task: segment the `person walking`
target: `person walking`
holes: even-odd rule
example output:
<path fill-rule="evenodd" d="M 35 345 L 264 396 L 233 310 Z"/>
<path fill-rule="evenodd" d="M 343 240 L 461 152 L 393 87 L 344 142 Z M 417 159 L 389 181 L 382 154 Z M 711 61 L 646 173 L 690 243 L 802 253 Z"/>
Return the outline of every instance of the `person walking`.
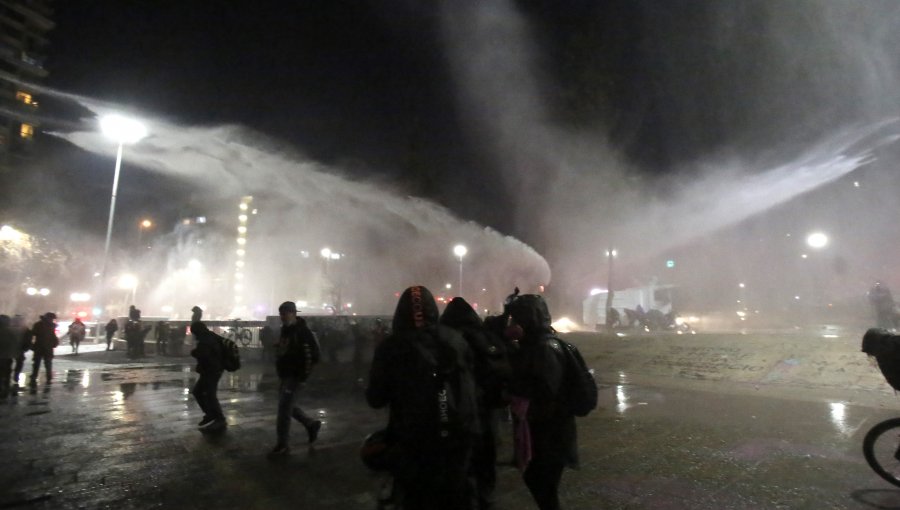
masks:
<path fill-rule="evenodd" d="M 45 369 L 46 384 L 50 385 L 52 381 L 52 359 L 54 355 L 54 349 L 59 346 L 59 340 L 56 334 L 56 314 L 52 312 L 48 312 L 41 316 L 40 320 L 34 324 L 31 330 L 34 339 L 33 346 L 33 359 L 32 372 L 30 378 L 30 384 L 32 387 L 36 386 L 41 362 L 43 361 Z"/>
<path fill-rule="evenodd" d="M 81 319 L 76 317 L 76 319 L 68 326 L 68 334 L 73 353 L 77 355 L 81 343 L 85 337 L 86 333 L 86 328 Z"/>
<path fill-rule="evenodd" d="M 17 389 L 19 385 L 18 381 L 24 368 L 26 353 L 32 349 L 32 332 L 25 324 L 25 319 L 20 315 L 16 315 L 12 320 L 12 324 L 11 328 L 18 342 L 19 346 L 15 360 L 15 366 L 13 376 L 13 386 Z"/>
<path fill-rule="evenodd" d="M 295 403 L 297 392 L 301 384 L 308 379 L 314 365 L 318 363 L 320 356 L 320 350 L 315 338 L 303 319 L 297 317 L 297 308 L 294 302 L 286 301 L 279 306 L 279 313 L 282 324 L 280 337 L 276 345 L 276 370 L 280 380 L 276 430 L 278 442 L 268 455 L 275 457 L 290 454 L 289 439 L 291 418 L 298 420 L 306 429 L 309 444 L 314 443 L 317 439 L 322 423 L 308 415 Z"/>
<path fill-rule="evenodd" d="M 558 489 L 565 466 L 576 467 L 578 462 L 575 418 L 566 405 L 562 393 L 566 364 L 565 353 L 551 325 L 551 316 L 545 301 L 538 295 L 520 295 L 509 304 L 508 311 L 512 324 L 521 328 L 522 335 L 518 342 L 518 348 L 509 355 L 514 374 L 508 388 L 513 397 L 512 407 L 522 410 L 530 435 L 531 460 L 519 458 L 520 466 L 524 465 L 523 479 L 540 510 L 556 510 L 560 508 Z"/>
<path fill-rule="evenodd" d="M 468 510 L 475 507 L 468 473 L 472 447 L 480 432 L 477 407 L 472 354 L 466 342 L 456 330 L 440 324 L 437 305 L 430 291 L 421 285 L 406 288 L 398 301 L 393 320 L 392 333 L 376 347 L 366 391 L 367 402 L 374 408 L 389 407 L 387 442 L 391 445 L 393 460 L 389 468 L 394 478 L 393 502 L 401 508 L 423 510 Z"/>
<path fill-rule="evenodd" d="M 165 356 L 167 353 L 167 346 L 170 334 L 170 328 L 168 323 L 164 321 L 158 321 L 156 328 L 156 354 Z"/>
<path fill-rule="evenodd" d="M 113 350 L 111 346 L 112 340 L 114 335 L 118 330 L 118 324 L 115 318 L 113 318 L 105 325 L 106 341 L 106 350 L 108 351 Z"/>
<path fill-rule="evenodd" d="M 222 362 L 223 354 L 219 335 L 214 333 L 202 322 L 193 322 L 191 326 L 191 332 L 195 339 L 195 347 L 190 354 L 198 361 L 195 369 L 199 376 L 192 390 L 193 395 L 204 415 L 197 427 L 202 431 L 223 430 L 226 426 L 226 421 L 220 404 L 217 397 L 217 387 L 224 369 Z"/>
<path fill-rule="evenodd" d="M 19 348 L 19 340 L 16 336 L 11 328 L 11 321 L 9 316 L 5 315 L 0 315 L 0 398 L 6 398 L 9 394 L 13 363 L 17 355 L 17 351 Z"/>

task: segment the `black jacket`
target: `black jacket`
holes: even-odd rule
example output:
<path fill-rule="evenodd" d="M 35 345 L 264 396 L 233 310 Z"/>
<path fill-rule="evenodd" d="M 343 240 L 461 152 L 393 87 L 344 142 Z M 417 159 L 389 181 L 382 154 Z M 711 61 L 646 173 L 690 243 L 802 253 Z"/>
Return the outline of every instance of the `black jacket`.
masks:
<path fill-rule="evenodd" d="M 275 343 L 276 351 L 276 370 L 280 378 L 295 377 L 302 381 L 307 380 L 314 365 L 318 362 L 320 354 L 318 343 L 303 318 L 298 318 L 293 325 L 282 326 L 279 340 Z"/>
<path fill-rule="evenodd" d="M 191 331 L 197 341 L 195 347 L 191 352 L 191 356 L 197 359 L 196 371 L 201 374 L 221 374 L 224 369 L 222 362 L 223 353 L 220 336 L 212 332 L 202 322 L 196 322 L 191 325 Z"/>
<path fill-rule="evenodd" d="M 476 311 L 462 297 L 455 297 L 448 304 L 440 318 L 440 323 L 460 332 L 472 351 L 474 362 L 474 375 L 478 390 L 479 404 L 483 409 L 503 407 L 507 404 L 505 396 L 506 388 L 511 377 L 511 368 L 508 361 L 506 348 L 503 342 L 484 326 Z"/>
<path fill-rule="evenodd" d="M 510 359 L 513 369 L 513 376 L 510 386 L 510 393 L 529 399 L 528 421 L 531 430 L 533 455 L 561 462 L 572 466 L 577 465 L 577 436 L 575 418 L 570 412 L 561 394 L 566 363 L 565 355 L 551 325 L 551 318 L 545 302 L 539 295 L 524 295 L 518 297 L 510 306 L 510 317 L 523 328 L 525 334 L 519 343 L 519 348 L 511 354 Z"/>
<path fill-rule="evenodd" d="M 426 389 L 435 376 L 432 371 L 456 374 L 459 384 L 456 401 L 462 428 L 469 437 L 473 437 L 480 432 L 472 367 L 473 363 L 471 351 L 462 336 L 451 328 L 438 324 L 438 309 L 430 292 L 423 287 L 411 287 L 400 297 L 394 317 L 392 334 L 377 346 L 373 358 L 366 395 L 369 405 L 375 408 L 390 407 L 388 432 L 390 439 L 413 451 L 423 451 L 435 447 L 429 426 L 432 421 L 431 408 L 435 394 Z M 423 366 L 420 348 L 432 354 L 437 363 L 437 368 Z"/>

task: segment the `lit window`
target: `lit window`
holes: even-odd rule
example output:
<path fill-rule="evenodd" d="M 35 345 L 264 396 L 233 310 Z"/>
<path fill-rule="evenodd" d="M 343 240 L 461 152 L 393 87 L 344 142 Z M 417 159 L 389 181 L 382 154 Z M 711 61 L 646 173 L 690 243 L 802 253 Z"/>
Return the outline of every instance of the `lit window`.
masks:
<path fill-rule="evenodd" d="M 27 139 L 32 138 L 34 134 L 34 129 L 31 125 L 22 123 L 20 130 L 20 136 Z"/>
<path fill-rule="evenodd" d="M 16 94 L 16 100 L 19 101 L 23 102 L 25 104 L 32 104 L 33 100 L 32 95 L 22 91 L 18 91 Z"/>

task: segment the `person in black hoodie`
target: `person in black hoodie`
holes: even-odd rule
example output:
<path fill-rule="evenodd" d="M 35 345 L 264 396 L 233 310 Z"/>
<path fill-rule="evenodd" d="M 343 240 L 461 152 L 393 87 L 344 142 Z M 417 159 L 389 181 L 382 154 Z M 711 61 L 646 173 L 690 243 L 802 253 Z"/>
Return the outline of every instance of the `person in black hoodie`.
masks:
<path fill-rule="evenodd" d="M 470 509 L 474 507 L 468 473 L 472 446 L 480 432 L 474 380 L 472 375 L 473 356 L 466 342 L 458 332 L 439 323 L 439 314 L 433 295 L 425 287 L 416 286 L 406 289 L 399 299 L 393 320 L 392 333 L 375 348 L 366 395 L 369 405 L 375 408 L 390 407 L 387 440 L 394 452 L 390 469 L 394 477 L 394 501 L 405 509 Z M 447 387 L 449 381 L 454 399 L 440 399 Z"/>
<path fill-rule="evenodd" d="M 31 333 L 34 337 L 34 341 L 32 346 L 33 352 L 32 372 L 30 378 L 30 384 L 33 388 L 36 385 L 42 359 L 45 367 L 46 384 L 52 383 L 52 360 L 54 356 L 54 349 L 59 346 L 59 340 L 56 334 L 56 313 L 48 312 L 41 316 L 39 321 L 35 323 L 31 329 Z"/>
<path fill-rule="evenodd" d="M 540 295 L 522 295 L 515 298 L 507 307 L 512 325 L 521 327 L 523 335 L 518 342 L 519 348 L 511 353 L 510 358 L 513 370 L 513 378 L 510 384 L 510 391 L 512 395 L 528 399 L 527 420 L 531 438 L 531 458 L 523 474 L 523 479 L 540 510 L 555 510 L 560 508 L 558 489 L 565 466 L 578 466 L 575 418 L 563 403 L 561 392 L 566 364 L 563 347 L 555 337 L 548 306 Z"/>
<path fill-rule="evenodd" d="M 286 455 L 290 452 L 289 441 L 291 418 L 298 420 L 306 428 L 309 444 L 314 443 L 317 439 L 322 423 L 306 414 L 295 402 L 296 393 L 301 383 L 307 380 L 315 364 L 319 362 L 320 350 L 313 334 L 307 326 L 305 320 L 297 317 L 296 304 L 288 301 L 279 305 L 279 312 L 282 323 L 281 334 L 276 346 L 276 370 L 280 379 L 277 421 L 277 443 L 270 453 L 273 457 Z"/>
<path fill-rule="evenodd" d="M 195 347 L 190 354 L 197 359 L 196 370 L 199 376 L 193 388 L 192 393 L 204 414 L 203 419 L 199 422 L 198 427 L 201 431 L 222 430 L 226 425 L 226 421 L 217 397 L 217 387 L 223 371 L 222 358 L 223 354 L 219 336 L 214 333 L 202 322 L 193 322 L 191 326 L 191 332 L 195 338 Z"/>
<path fill-rule="evenodd" d="M 476 311 L 461 297 L 455 297 L 448 304 L 440 318 L 440 323 L 455 329 L 461 333 L 468 344 L 474 356 L 474 371 L 479 417 L 482 430 L 474 447 L 470 472 L 476 483 L 477 507 L 481 510 L 492 508 L 494 500 L 493 495 L 496 484 L 496 436 L 499 418 L 496 411 L 506 406 L 504 395 L 507 384 L 511 376 L 511 370 L 502 341 L 486 329 Z"/>

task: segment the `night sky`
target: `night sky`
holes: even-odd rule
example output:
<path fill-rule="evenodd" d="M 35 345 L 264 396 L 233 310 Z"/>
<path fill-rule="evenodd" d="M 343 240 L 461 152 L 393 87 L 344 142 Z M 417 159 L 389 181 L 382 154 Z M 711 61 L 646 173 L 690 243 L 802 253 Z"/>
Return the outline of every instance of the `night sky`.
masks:
<path fill-rule="evenodd" d="M 587 261 L 612 242 L 605 226 L 622 226 L 646 213 L 619 199 L 635 188 L 661 202 L 676 196 L 686 182 L 714 171 L 722 161 L 734 162 L 733 179 L 794 159 L 841 128 L 897 115 L 900 4 L 889 0 L 853 4 L 837 1 L 650 1 L 519 0 L 496 3 L 500 19 L 490 19 L 491 9 L 477 2 L 328 0 L 290 2 L 98 1 L 57 3 L 47 66 L 49 87 L 116 103 L 187 125 L 239 124 L 289 143 L 309 158 L 333 166 L 352 178 L 386 183 L 399 192 L 431 199 L 461 216 L 522 239 L 547 257 L 556 272 L 562 259 L 571 267 L 585 264 L 567 254 L 579 249 Z M 132 173 L 122 182 L 123 218 L 149 213 L 177 217 L 201 197 L 155 175 Z M 37 188 L 46 173 L 61 172 L 61 187 L 77 186 L 85 195 L 104 196 L 111 160 L 74 150 L 55 152 L 20 189 Z M 781 219 L 755 219 L 767 236 L 783 235 L 779 220 L 803 225 L 810 206 L 783 206 Z M 78 219 L 91 231 L 103 229 L 106 203 L 86 202 Z M 497 23 L 496 35 L 462 23 L 448 31 L 449 21 L 487 19 Z M 530 79 L 521 82 L 511 79 L 524 52 Z M 477 67 L 495 45 L 499 69 Z M 570 234 L 561 233 L 574 222 L 591 223 Z M 569 205 L 570 193 L 556 185 L 580 188 Z M 572 280 L 600 279 L 602 271 Z"/>

